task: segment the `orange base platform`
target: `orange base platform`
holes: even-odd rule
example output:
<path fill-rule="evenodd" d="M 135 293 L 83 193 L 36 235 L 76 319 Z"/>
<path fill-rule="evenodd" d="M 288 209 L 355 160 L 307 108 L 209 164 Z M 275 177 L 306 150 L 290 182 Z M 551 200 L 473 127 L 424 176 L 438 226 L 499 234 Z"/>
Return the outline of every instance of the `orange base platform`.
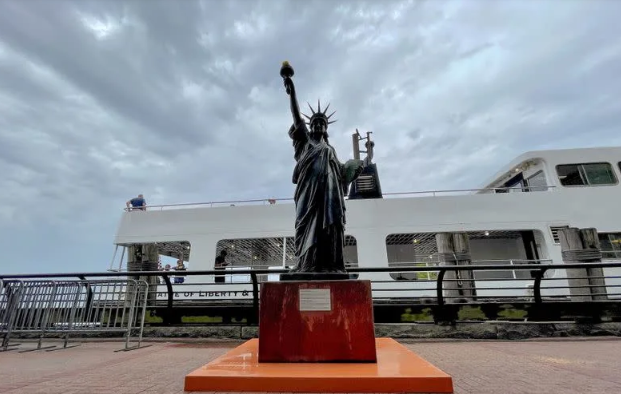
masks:
<path fill-rule="evenodd" d="M 356 392 L 393 393 L 397 392 L 420 393 L 453 393 L 453 385 L 451 377 L 391 338 L 376 338 L 377 363 L 258 363 L 258 339 L 250 340 L 202 367 L 185 376 L 185 391 L 268 392 L 313 392 L 317 393 Z"/>

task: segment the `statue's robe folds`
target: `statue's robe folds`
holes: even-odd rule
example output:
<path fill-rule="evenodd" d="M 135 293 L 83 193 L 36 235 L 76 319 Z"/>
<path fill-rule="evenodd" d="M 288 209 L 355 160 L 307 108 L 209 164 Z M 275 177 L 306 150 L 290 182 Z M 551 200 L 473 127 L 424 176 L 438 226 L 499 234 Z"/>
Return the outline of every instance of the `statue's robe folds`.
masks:
<path fill-rule="evenodd" d="M 295 242 L 297 265 L 292 271 L 296 272 L 345 272 L 343 253 L 345 217 L 345 194 L 348 186 L 343 181 L 344 165 L 338 161 L 334 148 L 323 138 L 319 141 L 312 140 L 305 124 L 301 121 L 300 124 L 291 126 L 289 134 L 293 141 L 296 164 L 293 175 L 293 183 L 297 185 L 294 197 L 296 207 Z"/>

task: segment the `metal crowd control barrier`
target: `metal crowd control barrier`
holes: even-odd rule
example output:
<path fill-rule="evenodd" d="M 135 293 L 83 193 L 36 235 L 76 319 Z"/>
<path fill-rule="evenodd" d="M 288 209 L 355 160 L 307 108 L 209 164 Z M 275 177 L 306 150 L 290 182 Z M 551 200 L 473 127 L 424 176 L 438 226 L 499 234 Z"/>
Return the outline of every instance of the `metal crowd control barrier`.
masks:
<path fill-rule="evenodd" d="M 16 303 L 15 302 L 16 295 L 12 288 L 7 286 L 4 281 L 0 279 L 0 334 L 2 334 L 2 341 L 0 344 L 0 351 L 16 350 L 10 347 L 17 346 L 15 345 L 10 345 L 9 342 Z M 16 282 L 21 283 L 21 280 Z"/>
<path fill-rule="evenodd" d="M 17 335 L 21 338 L 37 339 L 36 347 L 20 351 L 25 352 L 40 350 L 52 351 L 74 347 L 79 345 L 69 345 L 69 337 L 76 334 L 119 333 L 124 336 L 124 351 L 136 349 L 141 347 L 148 292 L 148 284 L 144 281 L 125 279 L 81 280 L 10 280 L 0 281 L 0 332 L 3 336 L 2 345 L 0 351 L 15 350 L 16 344 L 10 344 L 11 337 Z M 55 345 L 43 346 L 43 339 L 62 338 L 64 343 L 60 349 Z M 129 346 L 134 336 L 136 344 Z"/>

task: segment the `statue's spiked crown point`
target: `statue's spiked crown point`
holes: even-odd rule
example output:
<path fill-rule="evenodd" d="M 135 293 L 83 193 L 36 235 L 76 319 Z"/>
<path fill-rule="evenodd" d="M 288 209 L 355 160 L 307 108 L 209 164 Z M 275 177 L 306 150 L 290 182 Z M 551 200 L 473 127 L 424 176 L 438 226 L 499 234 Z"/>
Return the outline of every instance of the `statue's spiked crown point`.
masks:
<path fill-rule="evenodd" d="M 315 119 L 322 118 L 326 123 L 328 125 L 336 122 L 338 120 L 330 120 L 332 116 L 337 112 L 333 111 L 330 115 L 326 115 L 327 112 L 330 106 L 329 102 L 324 111 L 321 110 L 320 100 L 318 100 L 318 105 L 316 110 L 307 102 L 309 108 L 311 112 L 310 116 L 303 113 L 301 114 L 309 120 L 305 123 L 308 125 L 311 125 Z"/>

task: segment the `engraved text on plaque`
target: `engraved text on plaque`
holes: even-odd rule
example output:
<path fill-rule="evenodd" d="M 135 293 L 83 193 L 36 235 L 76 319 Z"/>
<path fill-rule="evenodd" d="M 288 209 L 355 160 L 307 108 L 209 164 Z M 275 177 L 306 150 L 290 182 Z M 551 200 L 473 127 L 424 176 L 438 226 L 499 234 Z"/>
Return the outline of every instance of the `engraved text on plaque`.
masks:
<path fill-rule="evenodd" d="M 324 289 L 299 289 L 299 311 L 331 311 L 331 299 L 330 288 Z"/>

